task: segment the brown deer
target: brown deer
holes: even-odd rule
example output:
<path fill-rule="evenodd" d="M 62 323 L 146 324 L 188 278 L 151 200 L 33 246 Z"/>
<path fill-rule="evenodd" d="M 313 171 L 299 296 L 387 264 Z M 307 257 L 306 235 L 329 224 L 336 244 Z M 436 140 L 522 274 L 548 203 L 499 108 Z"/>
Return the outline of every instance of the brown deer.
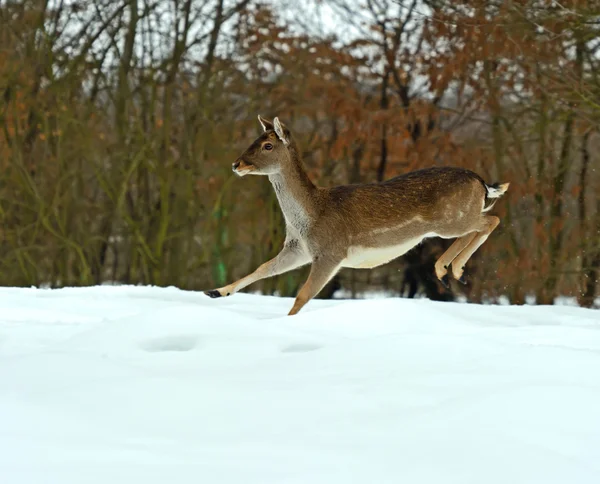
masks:
<path fill-rule="evenodd" d="M 229 296 L 258 280 L 283 273 L 307 264 L 312 264 L 309 276 L 299 292 L 289 315 L 295 315 L 309 301 L 315 297 L 340 268 L 373 268 L 384 264 L 402 255 L 429 237 L 457 238 L 435 264 L 436 277 L 448 287 L 448 266 L 452 265 L 452 276 L 464 284 L 463 273 L 465 264 L 500 222 L 498 217 L 485 214 L 506 191 L 510 183 L 487 185 L 479 175 L 466 169 L 450 167 L 435 167 L 418 170 L 378 183 L 346 185 L 329 188 L 315 187 L 304 170 L 299 149 L 288 128 L 275 117 L 272 123 L 258 115 L 264 131 L 233 164 L 233 171 L 238 175 L 267 175 L 274 188 L 286 222 L 286 237 L 282 251 L 252 273 L 226 286 L 205 292 L 209 297 Z"/>

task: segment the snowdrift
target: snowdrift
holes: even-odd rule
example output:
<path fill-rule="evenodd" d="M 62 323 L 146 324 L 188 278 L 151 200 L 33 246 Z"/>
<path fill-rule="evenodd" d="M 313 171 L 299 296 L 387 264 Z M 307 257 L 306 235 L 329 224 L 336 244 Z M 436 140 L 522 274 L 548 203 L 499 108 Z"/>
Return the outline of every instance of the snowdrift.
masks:
<path fill-rule="evenodd" d="M 573 307 L 487 306 L 395 299 L 351 301 L 311 301 L 297 317 L 286 317 L 292 300 L 244 294 L 213 300 L 199 293 L 168 289 L 124 286 L 53 290 L 0 289 L 0 481 L 5 484 L 22 483 L 261 483 L 593 483 L 600 482 L 600 312 Z"/>

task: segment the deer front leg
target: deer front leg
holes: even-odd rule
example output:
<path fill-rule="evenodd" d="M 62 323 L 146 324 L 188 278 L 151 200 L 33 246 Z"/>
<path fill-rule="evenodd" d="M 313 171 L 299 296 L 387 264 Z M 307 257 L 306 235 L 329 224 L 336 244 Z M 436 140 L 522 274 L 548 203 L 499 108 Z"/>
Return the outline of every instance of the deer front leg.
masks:
<path fill-rule="evenodd" d="M 281 274 L 299 267 L 310 262 L 310 258 L 301 248 L 297 240 L 291 240 L 286 242 L 281 252 L 274 258 L 264 263 L 252 273 L 226 286 L 213 290 L 205 291 L 205 294 L 212 298 L 216 298 L 224 296 L 229 296 L 235 293 L 249 285 L 259 280 L 269 277 Z"/>
<path fill-rule="evenodd" d="M 288 316 L 297 314 L 305 304 L 317 295 L 329 280 L 333 277 L 340 267 L 340 263 L 337 260 L 318 258 L 313 261 L 310 273 L 308 278 L 298 293 L 294 304 Z"/>

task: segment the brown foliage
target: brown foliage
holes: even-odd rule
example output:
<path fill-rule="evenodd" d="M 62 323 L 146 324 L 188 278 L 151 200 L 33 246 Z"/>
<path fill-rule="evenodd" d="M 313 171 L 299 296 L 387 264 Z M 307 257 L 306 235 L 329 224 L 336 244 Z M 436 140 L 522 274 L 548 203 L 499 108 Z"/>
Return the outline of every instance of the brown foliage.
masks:
<path fill-rule="evenodd" d="M 292 21 L 283 22 L 281 12 L 249 0 L 175 1 L 166 16 L 167 2 L 109 1 L 56 3 L 43 9 L 44 2 L 6 2 L 0 6 L 0 218 L 1 283 L 8 285 L 86 285 L 112 281 L 206 289 L 245 274 L 279 250 L 284 236 L 282 217 L 269 184 L 263 179 L 235 180 L 229 165 L 258 133 L 256 114 L 281 117 L 298 137 L 310 176 L 320 185 L 375 181 L 430 165 L 455 165 L 477 170 L 489 183 L 511 181 L 510 193 L 495 208 L 503 223 L 469 264 L 470 282 L 463 294 L 472 301 L 495 300 L 502 295 L 519 304 L 532 295 L 540 302 L 553 302 L 558 295 L 577 296 L 582 304 L 591 305 L 597 295 L 600 258 L 600 174 L 596 128 L 600 112 L 597 50 L 600 44 L 594 8 L 580 2 L 427 2 L 368 2 L 363 7 L 344 0 L 325 1 L 341 16 L 339 36 L 319 35 Z M 448 242 L 427 240 L 425 246 L 379 270 L 343 272 L 337 283 L 353 294 L 368 288 L 443 298 L 454 297 L 430 281 L 434 260 Z M 299 271 L 259 284 L 264 292 L 294 293 L 305 273 Z M 344 36 L 345 25 L 354 27 L 352 36 Z"/>

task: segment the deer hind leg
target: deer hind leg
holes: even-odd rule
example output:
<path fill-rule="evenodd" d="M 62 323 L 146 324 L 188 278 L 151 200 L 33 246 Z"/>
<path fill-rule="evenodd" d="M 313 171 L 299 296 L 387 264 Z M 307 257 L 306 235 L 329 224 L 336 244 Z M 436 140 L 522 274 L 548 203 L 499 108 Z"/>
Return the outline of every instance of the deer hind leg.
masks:
<path fill-rule="evenodd" d="M 477 231 L 474 238 L 470 242 L 454 260 L 452 263 L 452 271 L 453 275 L 457 280 L 461 280 L 463 275 L 465 265 L 473 254 L 487 239 L 492 232 L 500 223 L 500 219 L 495 216 L 484 216 L 481 223 L 480 227 Z"/>
<path fill-rule="evenodd" d="M 297 268 L 310 262 L 310 258 L 299 246 L 297 241 L 292 240 L 286 243 L 280 253 L 272 259 L 264 263 L 252 273 L 242 278 L 235 282 L 221 288 L 205 291 L 205 294 L 213 298 L 231 295 L 251 284 L 259 280 L 286 272 Z"/>
<path fill-rule="evenodd" d="M 449 287 L 448 274 L 448 268 L 455 259 L 472 241 L 476 236 L 478 232 L 472 232 L 457 238 L 451 246 L 440 256 L 435 265 L 435 272 L 437 277 L 445 287 Z"/>
<path fill-rule="evenodd" d="M 340 266 L 340 262 L 329 259 L 320 259 L 314 259 L 309 276 L 299 292 L 293 306 L 288 315 L 289 316 L 297 314 L 302 308 L 306 304 L 313 298 L 314 298 L 336 273 Z"/>

